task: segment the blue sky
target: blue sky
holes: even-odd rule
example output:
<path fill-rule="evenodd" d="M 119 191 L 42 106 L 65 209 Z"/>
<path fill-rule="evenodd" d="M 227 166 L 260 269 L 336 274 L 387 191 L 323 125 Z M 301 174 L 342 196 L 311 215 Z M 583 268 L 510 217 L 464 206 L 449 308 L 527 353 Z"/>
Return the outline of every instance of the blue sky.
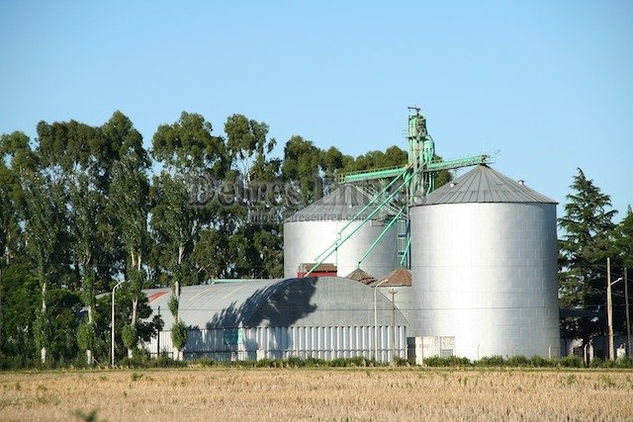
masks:
<path fill-rule="evenodd" d="M 563 203 L 578 166 L 609 196 L 621 217 L 633 196 L 633 1 L 425 2 L 210 2 L 110 1 L 106 2 L 26 1 L 0 0 L 0 134 L 20 130 L 34 137 L 37 121 L 76 120 L 99 126 L 117 109 L 129 116 L 149 144 L 158 124 L 175 122 L 182 110 L 202 113 L 220 134 L 226 117 L 236 112 L 267 123 L 280 146 L 293 134 L 302 135 L 324 149 L 332 145 L 353 156 L 395 144 L 405 148 L 406 107 L 415 104 L 423 108 L 439 154 L 448 160 L 479 153 L 501 151 L 492 167 Z"/>

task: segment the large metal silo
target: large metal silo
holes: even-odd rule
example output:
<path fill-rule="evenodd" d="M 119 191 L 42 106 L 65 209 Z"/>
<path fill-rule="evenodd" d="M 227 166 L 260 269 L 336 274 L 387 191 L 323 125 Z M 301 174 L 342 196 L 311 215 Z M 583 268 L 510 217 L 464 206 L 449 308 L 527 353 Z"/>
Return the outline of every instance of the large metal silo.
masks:
<path fill-rule="evenodd" d="M 456 354 L 473 359 L 494 355 L 557 356 L 559 349 L 559 330 L 557 264 L 556 202 L 482 164 L 423 199 L 421 204 L 410 208 L 412 245 L 411 254 L 414 292 L 418 309 L 412 322 L 416 336 L 455 336 Z"/>
<path fill-rule="evenodd" d="M 370 214 L 375 208 L 369 207 L 360 217 L 354 218 L 369 202 L 369 196 L 355 185 L 345 185 L 298 212 L 284 222 L 284 277 L 296 277 L 299 264 L 316 262 L 318 256 L 335 242 L 339 237 L 343 237 L 361 224 L 361 218 Z M 357 268 L 358 262 L 383 231 L 396 211 L 385 207 L 378 212 L 324 261 L 337 265 L 339 276 L 345 276 Z M 394 224 L 384 235 L 381 240 L 363 262 L 360 267 L 373 276 L 379 278 L 393 270 L 397 261 L 396 241 L 398 224 Z M 347 229 L 340 233 L 347 224 Z"/>

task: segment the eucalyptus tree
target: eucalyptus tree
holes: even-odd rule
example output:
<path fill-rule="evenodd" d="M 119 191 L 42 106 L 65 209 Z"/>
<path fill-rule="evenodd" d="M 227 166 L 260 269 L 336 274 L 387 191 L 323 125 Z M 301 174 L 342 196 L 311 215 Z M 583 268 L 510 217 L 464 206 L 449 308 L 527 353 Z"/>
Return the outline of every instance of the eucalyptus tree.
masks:
<path fill-rule="evenodd" d="M 283 186 L 278 186 L 281 168 L 281 161 L 268 158 L 276 144 L 276 139 L 268 137 L 269 126 L 265 123 L 256 121 L 240 114 L 235 114 L 227 118 L 224 127 L 227 139 L 228 154 L 237 183 L 244 195 L 238 195 L 230 208 L 226 208 L 225 220 L 232 220 L 235 224 L 228 237 L 227 244 L 232 277 L 280 277 L 280 263 L 282 259 L 281 230 L 281 223 L 278 213 Z"/>
<path fill-rule="evenodd" d="M 315 192 L 319 175 L 321 152 L 312 142 L 296 135 L 290 138 L 286 143 L 284 149 L 284 157 L 283 164 L 281 168 L 284 180 L 288 183 L 297 182 L 300 194 L 301 204 L 305 206 L 319 196 L 321 192 Z"/>
<path fill-rule="evenodd" d="M 142 290 L 145 286 L 147 277 L 144 267 L 149 241 L 148 236 L 149 184 L 146 171 L 149 163 L 145 155 L 136 156 L 131 154 L 123 157 L 114 165 L 113 178 L 110 193 L 110 200 L 119 224 L 121 240 L 125 251 L 125 272 L 128 283 L 127 287 L 131 294 L 132 306 L 130 323 L 124 331 L 124 339 L 130 358 L 137 339 L 138 304 L 143 295 Z"/>
<path fill-rule="evenodd" d="M 55 275 L 60 273 L 59 262 L 59 252 L 64 248 L 63 231 L 67 225 L 63 192 L 58 184 L 53 183 L 48 177 L 35 173 L 23 181 L 27 210 L 26 229 L 26 249 L 34 264 L 36 278 L 39 284 L 41 305 L 34 324 L 35 336 L 36 343 L 41 355 L 41 360 L 44 364 L 48 358 L 48 351 L 53 333 L 49 321 L 52 317 L 48 304 L 49 295 Z"/>
<path fill-rule="evenodd" d="M 37 127 L 39 145 L 37 150 L 40 160 L 41 172 L 61 187 L 69 219 L 66 231 L 69 238 L 69 248 L 75 280 L 69 284 L 69 288 L 79 287 L 88 317 L 78 331 L 78 342 L 81 348 L 86 350 L 88 361 L 93 362 L 93 348 L 96 340 L 94 318 L 96 292 L 109 290 L 110 281 L 123 269 L 120 263 L 123 259 L 118 243 L 116 221 L 110 210 L 108 198 L 113 175 L 113 167 L 123 152 L 130 150 L 135 151 L 141 143 L 139 134 L 129 136 L 132 126 L 128 118 L 118 111 L 102 126 L 95 127 L 74 121 L 49 123 L 41 121 Z"/>
<path fill-rule="evenodd" d="M 214 211 L 206 207 L 191 207 L 191 190 L 193 182 L 213 183 L 218 179 L 222 179 L 229 165 L 223 139 L 212 134 L 212 125 L 199 114 L 182 112 L 179 120 L 170 125 L 160 125 L 152 138 L 152 157 L 163 167 L 163 171 L 153 179 L 151 195 L 152 207 L 150 224 L 155 243 L 160 247 L 156 257 L 161 273 L 160 277 L 167 278 L 172 288 L 172 299 L 169 307 L 176 321 L 172 330 L 172 337 L 177 348 L 181 351 L 186 339 L 186 329 L 178 317 L 178 309 L 181 287 L 196 282 L 199 276 L 194 266 L 192 253 L 203 228 L 210 224 Z"/>
<path fill-rule="evenodd" d="M 9 189 L 14 183 L 14 176 L 0 158 L 0 345 L 2 345 L 3 323 L 2 317 L 3 305 L 3 271 L 5 267 L 9 265 L 12 250 L 20 231 L 18 221 L 16 210 L 10 197 L 11 193 Z M 0 357 L 3 351 L 0 348 Z"/>
<path fill-rule="evenodd" d="M 3 316 L 4 296 L 4 271 L 23 250 L 24 246 L 23 232 L 22 230 L 25 217 L 25 209 L 24 194 L 21 184 L 21 180 L 24 175 L 33 173 L 37 165 L 37 159 L 30 145 L 30 139 L 22 132 L 17 131 L 0 136 L 0 348 L 3 344 L 4 324 Z M 27 324 L 31 321 L 23 321 Z"/>

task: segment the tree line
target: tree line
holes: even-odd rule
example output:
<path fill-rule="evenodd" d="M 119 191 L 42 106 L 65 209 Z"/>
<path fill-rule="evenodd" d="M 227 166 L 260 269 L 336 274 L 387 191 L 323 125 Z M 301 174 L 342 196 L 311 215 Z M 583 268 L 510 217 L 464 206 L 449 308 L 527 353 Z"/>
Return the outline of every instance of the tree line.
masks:
<path fill-rule="evenodd" d="M 63 363 L 108 362 L 110 346 L 110 290 L 119 280 L 126 280 L 116 296 L 115 357 L 132 356 L 139 342 L 147 341 L 163 326 L 160 317 L 147 321 L 151 313 L 142 289 L 171 286 L 173 293 L 168 310 L 175 316 L 174 344 L 185 342 L 187 329 L 177 317 L 181 287 L 203 283 L 212 278 L 274 278 L 283 276 L 282 219 L 318 198 L 331 186 L 337 173 L 403 165 L 407 162 L 407 152 L 396 146 L 352 158 L 333 147 L 324 150 L 298 135 L 285 141 L 282 158 L 272 154 L 278 141 L 268 136 L 269 126 L 238 113 L 227 117 L 220 135 L 201 114 L 183 112 L 177 121 L 157 127 L 148 149 L 129 118 L 117 110 L 101 127 L 73 121 L 37 124 L 35 140 L 18 131 L 0 136 L 0 358 L 5 366 L 22 366 L 34 361 Z M 614 224 L 609 195 L 603 194 L 579 169 L 559 224 L 564 234 L 560 242 L 560 302 L 562 307 L 599 310 L 604 301 L 605 260 L 610 255 L 616 268 L 633 265 L 633 217 L 630 209 L 620 224 Z M 562 320 L 564 333 L 588 340 L 604 330 L 603 320 L 573 317 Z M 267 182 L 281 182 L 286 190 L 264 192 L 265 202 L 243 193 L 251 187 L 261 188 Z M 622 312 L 622 283 L 615 287 L 616 321 Z M 207 200 L 227 187 L 231 201 Z M 275 216 L 252 224 L 253 214 Z M 438 186 L 451 179 L 446 171 L 438 179 Z M 193 186 L 207 195 L 192 196 Z"/>

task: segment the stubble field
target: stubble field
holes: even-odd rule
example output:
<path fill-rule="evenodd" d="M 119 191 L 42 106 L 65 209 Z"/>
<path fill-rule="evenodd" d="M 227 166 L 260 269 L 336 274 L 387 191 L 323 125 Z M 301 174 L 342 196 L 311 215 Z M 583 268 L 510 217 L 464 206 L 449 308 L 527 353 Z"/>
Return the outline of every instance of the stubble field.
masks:
<path fill-rule="evenodd" d="M 329 368 L 299 369 L 189 368 L 190 369 L 24 372 L 0 373 L 0 420 L 79 420 L 96 413 L 96 420 L 224 420 L 475 420 L 496 421 L 519 420 L 605 420 L 620 421 L 633 420 L 633 371 L 551 370 L 450 370 L 410 368 Z"/>

